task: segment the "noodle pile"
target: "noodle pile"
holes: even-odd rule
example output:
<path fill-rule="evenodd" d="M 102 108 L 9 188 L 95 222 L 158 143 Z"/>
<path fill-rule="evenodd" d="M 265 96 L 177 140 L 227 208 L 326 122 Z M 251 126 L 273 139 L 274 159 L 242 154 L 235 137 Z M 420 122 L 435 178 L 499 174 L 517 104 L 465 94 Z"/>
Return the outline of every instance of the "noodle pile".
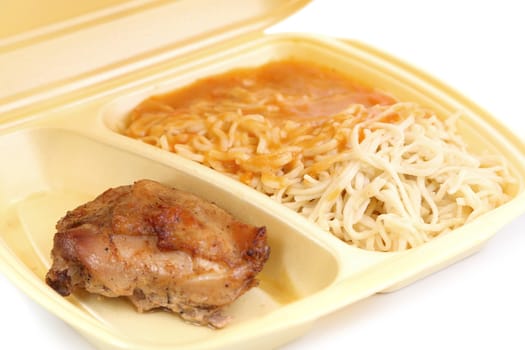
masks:
<path fill-rule="evenodd" d="M 246 114 L 236 108 L 201 113 L 190 109 L 187 113 L 174 113 L 167 105 L 165 110 L 133 117 L 126 134 L 203 164 L 226 174 L 268 195 L 276 201 L 296 211 L 326 230 L 352 245 L 369 250 L 384 251 L 398 251 L 416 247 L 439 235 L 459 227 L 509 200 L 503 189 L 513 180 L 500 157 L 472 155 L 455 129 L 456 115 L 443 121 L 430 111 L 412 103 L 397 102 L 391 105 L 373 105 L 353 104 L 342 112 L 331 116 L 305 119 L 287 119 L 265 118 L 264 113 Z"/>

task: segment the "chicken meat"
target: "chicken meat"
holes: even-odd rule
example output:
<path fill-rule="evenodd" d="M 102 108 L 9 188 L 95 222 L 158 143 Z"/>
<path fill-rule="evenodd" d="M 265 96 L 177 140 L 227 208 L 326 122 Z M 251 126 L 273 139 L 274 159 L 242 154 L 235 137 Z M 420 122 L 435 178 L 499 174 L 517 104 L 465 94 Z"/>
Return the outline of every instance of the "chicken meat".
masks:
<path fill-rule="evenodd" d="M 239 221 L 223 209 L 192 194 L 166 186 L 151 180 L 140 180 L 133 184 L 109 189 L 93 200 L 69 212 L 57 222 L 52 251 L 52 265 L 46 276 L 46 283 L 64 297 L 80 289 L 109 297 L 126 296 L 140 312 L 157 308 L 165 308 L 173 311 L 189 322 L 219 328 L 224 327 L 230 319 L 223 312 L 225 307 L 258 283 L 256 276 L 262 269 L 270 254 L 265 227 L 256 227 Z"/>

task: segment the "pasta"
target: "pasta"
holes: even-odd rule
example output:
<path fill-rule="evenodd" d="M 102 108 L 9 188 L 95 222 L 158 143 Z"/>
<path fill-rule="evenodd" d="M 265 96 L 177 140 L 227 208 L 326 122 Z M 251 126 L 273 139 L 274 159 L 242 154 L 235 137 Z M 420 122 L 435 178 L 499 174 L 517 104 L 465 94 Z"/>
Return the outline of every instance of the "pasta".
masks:
<path fill-rule="evenodd" d="M 419 246 L 474 219 L 509 200 L 504 188 L 512 179 L 502 159 L 496 156 L 471 154 L 455 128 L 457 114 L 442 121 L 432 112 L 414 103 L 400 102 L 372 90 L 359 92 L 359 99 L 355 99 L 355 85 L 351 86 L 352 97 L 342 89 L 332 93 L 319 96 L 318 92 L 291 91 L 286 87 L 277 91 L 268 88 L 256 79 L 246 83 L 246 76 L 240 74 L 242 81 L 229 90 L 224 102 L 198 95 L 193 102 L 177 110 L 176 104 L 163 102 L 159 99 L 150 99 L 132 113 L 126 134 L 220 171 L 268 195 L 276 201 L 294 210 L 346 242 L 364 249 L 380 251 L 399 251 Z M 286 112 L 313 101 L 314 109 L 303 108 L 303 115 Z M 334 103 L 342 101 L 343 108 L 333 109 Z M 367 93 L 373 97 L 372 101 L 361 98 Z M 249 91 L 255 85 L 262 85 L 260 89 Z M 324 73 L 323 80 L 330 80 L 331 76 Z"/>

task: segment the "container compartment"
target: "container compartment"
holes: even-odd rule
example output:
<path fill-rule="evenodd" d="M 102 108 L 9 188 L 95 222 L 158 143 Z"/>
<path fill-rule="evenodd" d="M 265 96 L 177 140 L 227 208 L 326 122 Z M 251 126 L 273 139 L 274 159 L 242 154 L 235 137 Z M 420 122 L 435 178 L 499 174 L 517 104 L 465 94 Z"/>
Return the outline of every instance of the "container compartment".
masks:
<path fill-rule="evenodd" d="M 0 148 L 5 149 L 17 149 L 17 152 L 3 152 L 0 161 L 4 164 L 10 164 L 10 171 L 0 173 L 0 211 L 6 220 L 0 227 L 0 241 L 8 253 L 8 258 L 19 265 L 16 270 L 20 278 L 31 280 L 37 288 L 26 292 L 36 298 L 50 298 L 52 302 L 58 302 L 59 308 L 52 311 L 67 319 L 71 317 L 66 311 L 72 305 L 99 328 L 122 340 L 132 335 L 134 343 L 146 343 L 152 346 L 191 344 L 199 340 L 221 339 L 245 324 L 265 316 L 329 287 L 335 280 L 339 271 L 337 256 L 321 242 L 312 239 L 264 208 L 260 208 L 240 196 L 232 196 L 228 189 L 201 180 L 191 175 L 191 171 L 182 171 L 161 163 L 124 151 L 70 131 L 52 128 L 25 130 L 0 137 Z M 176 315 L 160 311 L 140 314 L 125 300 L 103 298 L 98 296 L 79 294 L 66 298 L 61 297 L 44 284 L 44 277 L 50 265 L 50 254 L 55 223 L 69 210 L 93 198 L 107 188 L 131 183 L 142 178 L 150 178 L 194 193 L 219 204 L 243 220 L 256 225 L 267 225 L 271 256 L 260 276 L 260 286 L 250 291 L 234 303 L 228 311 L 235 319 L 225 330 L 219 331 L 190 325 L 180 320 Z M 75 327 L 80 319 L 70 320 Z M 316 259 L 305 259 L 300 256 L 312 256 Z M 46 305 L 49 301 L 41 300 Z"/>
<path fill-rule="evenodd" d="M 296 59 L 318 63 L 345 73 L 359 83 L 390 93 L 400 101 L 415 102 L 434 111 L 441 118 L 446 118 L 455 113 L 462 113 L 457 127 L 472 152 L 485 152 L 503 156 L 516 180 L 504 190 L 514 198 L 524 191 L 525 183 L 525 164 L 523 163 L 522 142 L 502 126 L 499 122 L 453 90 L 432 78 L 407 66 L 393 58 L 358 43 L 344 42 L 328 38 L 299 37 L 280 35 L 261 38 L 219 53 L 183 64 L 173 62 L 173 66 L 164 66 L 163 75 L 118 94 L 100 109 L 100 125 L 104 125 L 111 131 L 118 134 L 122 131 L 130 111 L 143 100 L 153 95 L 166 93 L 185 86 L 201 78 L 223 73 L 238 68 L 256 67 L 271 61 L 290 59 Z M 134 143 L 141 143 L 145 149 L 154 147 L 130 138 L 124 141 L 120 134 L 118 142 L 130 146 Z"/>

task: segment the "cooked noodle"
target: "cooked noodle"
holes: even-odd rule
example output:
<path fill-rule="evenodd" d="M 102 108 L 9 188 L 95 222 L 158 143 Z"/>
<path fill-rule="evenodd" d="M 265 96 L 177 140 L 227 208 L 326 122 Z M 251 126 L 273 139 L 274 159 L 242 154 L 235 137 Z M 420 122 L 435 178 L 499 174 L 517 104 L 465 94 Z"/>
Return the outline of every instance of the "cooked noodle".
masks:
<path fill-rule="evenodd" d="M 186 113 L 174 113 L 167 104 L 164 111 L 135 115 L 127 130 L 127 134 L 227 174 L 268 195 L 276 201 L 300 213 L 319 226 L 351 244 L 368 250 L 395 251 L 416 247 L 441 234 L 451 231 L 509 200 L 504 188 L 512 180 L 503 162 L 499 157 L 474 155 L 467 151 L 467 147 L 454 127 L 459 114 L 442 121 L 430 111 L 412 103 L 395 103 L 391 105 L 373 105 L 353 104 L 343 111 L 333 116 L 304 119 L 278 119 L 265 117 L 264 112 L 246 115 L 240 108 L 203 112 L 191 109 Z"/>

